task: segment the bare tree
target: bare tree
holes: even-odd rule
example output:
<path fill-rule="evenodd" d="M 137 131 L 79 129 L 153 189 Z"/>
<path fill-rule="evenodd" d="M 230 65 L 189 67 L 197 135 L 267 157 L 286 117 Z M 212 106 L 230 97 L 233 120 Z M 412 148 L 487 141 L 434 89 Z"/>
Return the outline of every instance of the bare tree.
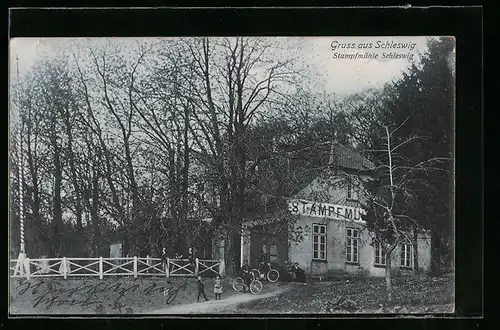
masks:
<path fill-rule="evenodd" d="M 44 246 L 45 251 L 47 247 L 48 238 L 42 229 L 42 190 L 41 183 L 45 167 L 44 160 L 48 155 L 43 151 L 42 130 L 42 114 L 35 110 L 40 103 L 32 74 L 19 79 L 13 86 L 13 92 L 12 105 L 18 113 L 18 121 L 16 124 L 20 129 L 11 126 L 11 135 L 13 139 L 13 152 L 11 155 L 18 179 L 17 180 L 18 184 L 13 186 L 13 193 L 16 197 L 16 201 L 19 201 L 19 194 L 20 157 L 24 158 L 26 167 L 25 180 L 25 200 L 27 208 L 27 231 L 26 240 L 29 241 L 27 248 L 35 253 L 34 245 L 37 243 L 32 241 L 32 237 L 38 237 L 38 239 Z M 23 146 L 23 150 L 18 150 Z"/>
<path fill-rule="evenodd" d="M 191 128 L 197 148 L 204 157 L 200 157 L 216 172 L 219 204 L 217 219 L 217 223 L 227 239 L 225 243 L 228 268 L 232 268 L 238 259 L 238 247 L 245 202 L 245 196 L 247 185 L 247 163 L 248 159 L 247 130 L 265 106 L 283 92 L 283 86 L 295 83 L 298 72 L 293 66 L 293 61 L 289 59 L 270 59 L 269 55 L 274 46 L 259 38 L 223 38 L 217 39 L 202 38 L 186 41 L 185 46 L 193 62 L 194 79 L 190 79 L 194 105 L 193 116 L 196 124 Z"/>
<path fill-rule="evenodd" d="M 52 234 L 50 238 L 50 255 L 60 255 L 64 247 L 64 236 L 63 219 L 64 205 L 62 188 L 64 179 L 64 156 L 65 142 L 63 134 L 64 129 L 61 124 L 62 120 L 62 114 L 65 113 L 70 101 L 69 90 L 70 89 L 68 72 L 63 62 L 51 62 L 47 61 L 41 63 L 39 70 L 35 76 L 35 82 L 39 91 L 40 103 L 37 104 L 37 111 L 41 117 L 41 123 L 43 127 L 45 143 L 50 152 L 51 161 L 49 166 L 52 178 L 52 199 L 51 204 L 52 214 L 51 221 L 52 229 Z"/>
<path fill-rule="evenodd" d="M 150 221 L 160 221 L 163 233 L 167 239 L 161 244 L 171 249 L 185 245 L 183 241 L 183 236 L 189 236 L 188 221 L 189 206 L 188 201 L 190 159 L 190 95 L 180 71 L 185 69 L 182 64 L 182 59 L 176 51 L 176 42 L 170 41 L 166 47 L 157 53 L 157 58 L 150 59 L 149 63 L 147 77 L 136 84 L 130 84 L 129 94 L 131 107 L 138 114 L 135 124 L 139 130 L 137 134 L 142 136 L 140 141 L 149 147 L 142 149 L 144 158 L 155 159 L 157 163 L 153 170 L 160 172 L 164 179 L 152 192 L 155 198 L 160 191 L 167 192 L 166 200 L 168 207 L 167 218 L 161 219 L 151 213 L 149 216 L 143 215 L 150 219 L 145 228 L 149 228 L 153 225 Z M 168 220 L 166 225 L 164 220 Z"/>
<path fill-rule="evenodd" d="M 449 158 L 434 157 L 415 164 L 408 162 L 408 158 L 400 152 L 400 148 L 422 137 L 416 136 L 409 138 L 398 138 L 395 133 L 405 124 L 406 120 L 395 128 L 390 129 L 396 125 L 387 125 L 382 128 L 385 134 L 385 141 L 381 142 L 379 149 L 373 149 L 369 151 L 380 154 L 379 162 L 374 170 L 376 174 L 374 180 L 361 188 L 361 193 L 367 201 L 366 205 L 367 213 L 366 217 L 369 229 L 375 234 L 375 242 L 381 245 L 385 253 L 386 267 L 385 277 L 389 303 L 392 301 L 392 256 L 397 246 L 402 243 L 415 244 L 416 235 L 422 230 L 428 229 L 425 224 L 413 215 L 411 208 L 418 193 L 422 190 L 430 190 L 434 188 L 420 175 L 433 171 L 444 171 L 443 163 L 450 160 Z"/>
<path fill-rule="evenodd" d="M 98 198 L 99 177 L 104 176 L 111 198 L 111 217 L 126 233 L 130 228 L 131 222 L 126 211 L 128 201 L 124 200 L 120 188 L 121 181 L 115 176 L 121 169 L 125 169 L 130 184 L 124 184 L 126 190 L 130 187 L 134 192 L 136 187 L 134 172 L 132 167 L 130 143 L 133 109 L 126 107 L 124 102 L 117 96 L 121 96 L 128 101 L 128 94 L 123 94 L 127 87 L 117 85 L 121 82 L 116 82 L 117 77 L 122 79 L 123 70 L 119 70 L 119 64 L 108 58 L 106 53 L 97 54 L 89 48 L 90 61 L 87 68 L 82 68 L 75 55 L 74 57 L 78 73 L 83 101 L 81 107 L 87 110 L 81 112 L 80 121 L 89 128 L 98 143 L 94 144 L 92 136 L 88 136 L 86 144 L 88 148 L 89 155 L 93 155 L 95 159 L 103 161 L 102 168 L 97 164 L 93 164 L 91 171 L 92 185 L 89 196 L 91 211 L 92 222 L 95 230 L 99 227 L 100 221 L 96 207 L 104 202 L 103 207 L 107 207 L 107 202 Z M 115 163 L 118 157 L 112 130 L 114 127 L 105 115 L 106 111 L 114 119 L 120 133 L 125 151 L 125 163 L 123 167 Z M 112 100 L 110 94 L 111 87 L 115 91 L 121 92 Z M 124 253 L 128 253 L 129 245 L 129 240 L 125 239 Z M 99 232 L 94 232 L 96 243 L 99 239 Z M 114 74 L 111 78 L 107 76 L 112 69 Z M 99 99 L 104 101 L 98 103 Z M 137 193 L 131 195 L 136 197 Z M 126 239 L 129 235 L 124 235 Z M 135 204 L 137 208 L 137 200 Z"/>

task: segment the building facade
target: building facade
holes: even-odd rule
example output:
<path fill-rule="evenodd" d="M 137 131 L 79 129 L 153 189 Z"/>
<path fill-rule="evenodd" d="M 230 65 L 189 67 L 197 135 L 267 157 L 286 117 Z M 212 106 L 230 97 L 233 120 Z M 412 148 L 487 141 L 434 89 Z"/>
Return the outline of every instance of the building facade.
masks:
<path fill-rule="evenodd" d="M 380 245 L 376 243 L 374 235 L 366 227 L 366 222 L 362 219 L 365 213 L 361 206 L 363 202 L 362 186 L 369 178 L 373 164 L 354 152 L 340 145 L 332 145 L 330 160 L 330 168 L 288 199 L 287 229 L 277 215 L 270 215 L 267 226 L 272 227 L 277 224 L 284 229 L 270 236 L 262 222 L 249 221 L 246 226 L 242 238 L 241 260 L 247 260 L 251 264 L 256 264 L 259 256 L 264 253 L 272 263 L 283 265 L 285 261 L 296 262 L 309 274 L 324 274 L 330 272 L 353 272 L 364 271 L 373 276 L 385 276 L 386 257 Z M 391 268 L 412 272 L 416 263 L 422 273 L 430 270 L 431 243 L 430 234 L 421 232 L 412 241 L 399 245 L 391 256 Z"/>

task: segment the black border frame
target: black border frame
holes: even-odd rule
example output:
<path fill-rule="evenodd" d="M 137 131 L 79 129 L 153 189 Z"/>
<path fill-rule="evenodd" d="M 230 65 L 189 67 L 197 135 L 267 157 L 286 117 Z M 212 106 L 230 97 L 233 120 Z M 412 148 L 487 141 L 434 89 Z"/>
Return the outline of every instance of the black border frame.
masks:
<path fill-rule="evenodd" d="M 70 10 L 44 9 L 22 9 L 9 12 L 10 25 L 9 33 L 10 37 L 63 37 L 162 36 L 227 35 L 304 36 L 308 35 L 333 36 L 357 35 L 372 36 L 399 35 L 454 35 L 457 41 L 456 146 L 456 316 L 460 316 L 461 328 L 478 327 L 481 319 L 465 317 L 480 317 L 483 313 L 483 174 L 483 74 L 483 11 L 481 6 L 470 7 L 382 8 L 280 8 L 168 9 L 74 9 Z M 382 315 L 374 315 L 372 321 L 385 327 L 392 325 L 399 328 L 438 327 L 457 324 L 451 319 L 415 319 L 409 322 L 390 315 L 392 321 L 389 325 Z M 106 327 L 129 325 L 137 329 L 136 320 L 128 319 L 120 320 L 113 317 L 113 321 L 97 319 L 87 323 L 80 320 L 58 320 L 63 327 L 87 327 L 91 324 Z M 318 319 L 298 320 L 280 320 L 285 326 L 300 327 L 320 327 L 330 316 L 312 315 Z M 45 327 L 54 322 L 44 319 L 11 319 L 8 323 L 15 323 L 18 328 L 26 326 Z M 165 327 L 178 325 L 176 318 L 165 321 L 161 318 L 140 320 L 145 328 L 154 325 Z M 335 325 L 357 326 L 362 319 L 335 319 Z M 255 325 L 267 329 L 268 321 L 255 319 Z M 204 328 L 214 324 L 216 320 L 204 320 Z M 181 326 L 190 326 L 191 320 L 185 320 Z M 269 318 L 273 316 L 256 315 L 257 318 Z M 279 318 L 290 318 L 279 314 Z"/>

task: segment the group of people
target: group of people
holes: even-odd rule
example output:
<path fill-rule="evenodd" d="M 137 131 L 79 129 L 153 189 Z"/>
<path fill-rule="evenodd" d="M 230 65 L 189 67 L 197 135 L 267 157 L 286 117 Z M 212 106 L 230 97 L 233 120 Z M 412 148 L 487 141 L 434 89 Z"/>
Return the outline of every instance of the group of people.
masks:
<path fill-rule="evenodd" d="M 223 292 L 223 289 L 222 282 L 219 275 L 216 275 L 216 277 L 214 281 L 214 289 L 213 291 L 215 296 L 215 300 L 220 300 Z M 209 301 L 205 293 L 204 286 L 205 285 L 203 280 L 201 276 L 198 276 L 197 281 L 198 294 L 197 299 L 197 303 L 202 295 L 205 300 L 205 301 Z"/>
<path fill-rule="evenodd" d="M 305 271 L 299 267 L 298 261 L 292 264 L 290 264 L 287 260 L 286 265 L 287 272 L 292 276 L 295 281 L 305 282 Z M 252 280 L 251 271 L 248 260 L 244 260 L 243 264 L 240 269 L 240 275 L 244 281 L 245 285 L 244 284 L 243 293 L 248 291 Z M 214 282 L 214 287 L 213 291 L 215 296 L 215 300 L 220 300 L 222 295 L 223 291 L 222 283 L 219 275 L 217 275 Z M 197 301 L 199 302 L 200 297 L 203 297 L 207 301 L 209 300 L 205 293 L 204 286 L 204 282 L 201 276 L 198 276 L 197 280 L 198 294 Z M 269 262 L 263 257 L 259 257 L 259 270 L 261 274 L 265 274 L 271 269 Z"/>
<path fill-rule="evenodd" d="M 194 250 L 191 246 L 188 251 L 188 258 L 190 265 L 193 270 L 194 271 L 196 264 L 196 259 Z M 167 266 L 167 261 L 168 257 L 167 252 L 165 247 L 163 247 L 162 250 L 161 260 L 163 269 L 166 270 Z M 178 259 L 183 259 L 183 255 L 181 253 L 177 252 L 176 251 L 174 258 L 175 259 L 180 260 Z"/>
<path fill-rule="evenodd" d="M 305 282 L 306 280 L 305 271 L 299 267 L 299 266 L 298 262 L 293 262 L 295 263 L 291 264 L 287 261 L 286 260 L 285 265 L 285 266 L 293 281 L 294 280 L 300 282 Z"/>
<path fill-rule="evenodd" d="M 207 298 L 205 291 L 205 284 L 202 277 L 198 275 L 197 280 L 197 290 L 198 288 L 197 302 L 199 302 L 201 296 L 207 301 L 211 300 Z M 219 275 L 216 276 L 214 283 L 214 287 L 213 291 L 215 296 L 215 300 L 220 300 L 223 290 L 222 282 Z M 191 246 L 188 250 L 188 254 L 187 258 L 189 262 L 190 266 L 194 271 L 196 266 L 196 262 L 195 251 Z M 166 271 L 168 257 L 167 252 L 165 246 L 162 250 L 161 260 L 162 262 L 162 266 Z M 183 255 L 176 251 L 174 258 L 178 260 L 183 259 Z"/>
<path fill-rule="evenodd" d="M 36 270 L 42 274 L 49 274 L 51 271 L 50 264 L 49 266 L 49 261 L 46 255 L 42 255 L 40 259 L 36 264 Z M 71 271 L 71 265 L 68 261 L 63 259 L 59 264 L 59 268 L 58 272 L 59 274 L 70 273 Z"/>
<path fill-rule="evenodd" d="M 248 263 L 248 260 L 245 259 L 240 269 L 240 276 L 243 280 L 245 284 L 244 288 L 243 289 L 245 293 L 250 286 L 252 280 L 251 271 L 250 267 Z M 259 258 L 259 262 L 258 269 L 261 275 L 261 276 L 265 276 L 270 269 L 271 269 L 270 264 L 267 260 L 267 258 L 263 255 L 262 254 Z"/>

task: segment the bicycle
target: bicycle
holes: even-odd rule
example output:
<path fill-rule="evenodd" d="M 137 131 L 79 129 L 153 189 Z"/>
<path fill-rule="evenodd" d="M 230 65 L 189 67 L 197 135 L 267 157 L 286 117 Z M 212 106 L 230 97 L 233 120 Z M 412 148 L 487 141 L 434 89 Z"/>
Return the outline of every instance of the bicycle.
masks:
<path fill-rule="evenodd" d="M 236 277 L 233 282 L 233 288 L 235 291 L 240 292 L 245 288 L 249 289 L 251 293 L 256 295 L 260 293 L 263 288 L 263 283 L 256 279 L 252 279 L 249 288 L 242 277 Z"/>
<path fill-rule="evenodd" d="M 267 280 L 272 283 L 278 281 L 279 277 L 279 272 L 275 269 L 273 269 L 270 263 L 268 263 L 269 271 L 265 274 L 261 274 L 260 270 L 258 269 L 252 269 L 250 272 L 255 279 L 260 279 Z"/>

